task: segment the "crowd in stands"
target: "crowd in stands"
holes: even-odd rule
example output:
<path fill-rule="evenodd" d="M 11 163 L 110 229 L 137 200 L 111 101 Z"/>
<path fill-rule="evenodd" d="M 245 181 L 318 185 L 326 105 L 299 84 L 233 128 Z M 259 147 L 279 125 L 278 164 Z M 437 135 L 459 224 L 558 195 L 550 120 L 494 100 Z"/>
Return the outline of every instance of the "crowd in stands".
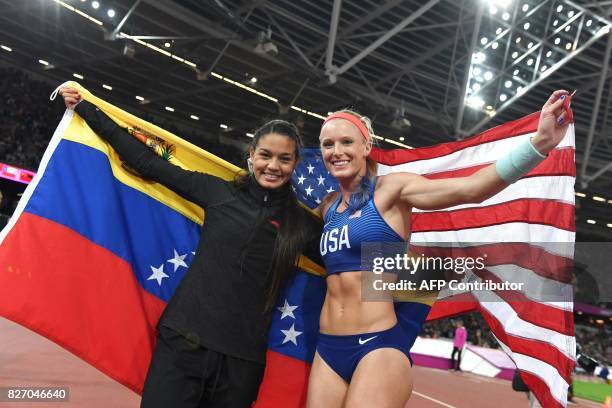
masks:
<path fill-rule="evenodd" d="M 490 348 L 499 348 L 499 346 L 489 329 L 487 324 L 479 313 L 469 313 L 453 319 L 442 319 L 437 321 L 429 322 L 424 324 L 420 335 L 424 337 L 453 339 L 456 327 L 454 323 L 458 320 L 462 320 L 468 333 L 468 343 L 478 346 Z"/>
<path fill-rule="evenodd" d="M 36 168 L 58 122 L 62 115 L 63 109 L 59 104 L 45 103 L 48 99 L 50 92 L 49 85 L 40 81 L 31 80 L 25 73 L 14 69 L 0 69 L 0 93 L 3 98 L 3 102 L 0 106 L 0 161 L 17 166 L 30 169 Z"/>
<path fill-rule="evenodd" d="M 592 325 L 576 325 L 575 328 L 576 339 L 582 348 L 582 353 L 598 361 L 601 365 L 612 366 L 612 330 L 609 325 L 600 325 L 596 326 Z"/>
<path fill-rule="evenodd" d="M 455 322 L 459 320 L 463 321 L 468 333 L 468 344 L 490 348 L 499 348 L 499 344 L 492 334 L 485 321 L 479 313 L 470 313 L 451 319 L 446 319 L 430 322 L 424 324 L 420 335 L 424 337 L 437 338 L 453 339 L 455 331 Z M 598 361 L 600 365 L 612 366 L 612 330 L 608 324 L 602 325 L 583 325 L 577 324 L 575 328 L 576 341 L 582 346 L 582 353 L 591 357 Z"/>
<path fill-rule="evenodd" d="M 25 72 L 9 68 L 1 68 L 0 73 L 0 92 L 3 96 L 4 103 L 0 104 L 0 161 L 15 166 L 35 170 L 40 162 L 45 149 L 64 111 L 63 104 L 59 102 L 51 103 L 47 100 L 53 88 L 48 83 L 32 79 Z M 237 165 L 244 166 L 245 154 L 234 147 L 208 142 L 197 134 L 182 131 L 173 123 L 161 121 L 143 114 L 144 119 L 156 124 L 169 131 L 181 136 L 204 149 Z"/>

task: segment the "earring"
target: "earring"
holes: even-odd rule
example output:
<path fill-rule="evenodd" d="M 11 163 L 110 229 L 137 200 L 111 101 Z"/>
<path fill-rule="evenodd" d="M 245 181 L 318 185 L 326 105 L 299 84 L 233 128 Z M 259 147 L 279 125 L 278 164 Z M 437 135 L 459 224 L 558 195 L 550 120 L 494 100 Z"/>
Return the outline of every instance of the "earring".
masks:
<path fill-rule="evenodd" d="M 253 173 L 253 169 L 252 160 L 251 158 L 247 158 L 247 166 L 250 173 Z"/>

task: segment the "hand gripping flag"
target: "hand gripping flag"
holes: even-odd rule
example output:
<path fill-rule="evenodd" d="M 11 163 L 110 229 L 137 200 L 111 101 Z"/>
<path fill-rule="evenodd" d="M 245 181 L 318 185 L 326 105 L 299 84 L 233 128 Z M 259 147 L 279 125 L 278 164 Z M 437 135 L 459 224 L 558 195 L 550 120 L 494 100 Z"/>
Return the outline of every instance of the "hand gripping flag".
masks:
<path fill-rule="evenodd" d="M 0 235 L 0 314 L 48 337 L 136 392 L 141 391 L 155 338 L 155 326 L 161 312 L 188 267 L 199 239 L 199 226 L 204 220 L 203 210 L 159 185 L 143 181 L 122 166 L 115 152 L 88 128 L 81 118 L 67 110 L 42 160 L 36 179 L 28 187 L 13 217 Z M 417 243 L 459 240 L 477 242 L 473 235 L 488 234 L 499 225 L 523 233 L 521 241 L 530 243 L 529 237 L 540 236 L 540 240 L 573 241 L 573 217 L 547 215 L 554 201 L 573 206 L 573 127 L 564 143 L 528 177 L 481 205 L 496 210 L 495 220 L 481 216 L 490 212 L 473 213 L 477 207 L 444 211 L 415 213 L 412 240 Z M 466 302 L 437 302 L 428 318 L 440 318 L 478 308 L 545 406 L 559 406 L 573 356 L 571 305 L 540 304 L 541 310 L 564 318 L 554 326 L 549 320 L 507 301 L 505 308 L 468 296 Z M 299 407 L 305 402 L 309 365 L 313 356 L 325 287 L 320 268 L 302 257 L 300 271 L 281 297 L 270 330 L 266 372 L 256 407 Z M 534 132 L 538 116 L 531 116 L 464 141 L 405 151 L 374 152 L 374 157 L 382 164 L 381 173 L 392 171 L 411 171 L 431 177 L 454 177 L 465 175 L 493 161 L 528 134 Z M 240 169 L 184 141 L 97 98 L 80 87 L 81 94 L 120 123 L 150 136 L 146 141 L 175 164 L 231 180 Z M 336 189 L 314 153 L 305 152 L 304 168 L 296 171 L 294 186 L 307 203 L 315 204 L 325 190 Z M 427 295 L 417 301 L 398 303 L 396 309 L 401 322 L 423 321 L 433 300 Z M 506 211 L 503 206 L 522 199 L 539 201 L 543 208 L 523 204 Z M 538 180 L 521 189 L 515 188 L 529 180 Z M 468 234 L 439 237 L 445 233 Z"/>

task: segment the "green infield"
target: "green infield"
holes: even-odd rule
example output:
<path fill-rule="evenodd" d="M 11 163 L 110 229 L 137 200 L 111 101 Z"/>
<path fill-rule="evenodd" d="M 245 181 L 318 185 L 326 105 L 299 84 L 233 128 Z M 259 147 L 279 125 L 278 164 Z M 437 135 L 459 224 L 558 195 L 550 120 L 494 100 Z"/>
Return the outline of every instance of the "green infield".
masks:
<path fill-rule="evenodd" d="M 578 397 L 604 403 L 606 396 L 612 396 L 612 385 L 608 385 L 601 382 L 593 382 L 573 381 L 573 387 L 574 395 Z"/>

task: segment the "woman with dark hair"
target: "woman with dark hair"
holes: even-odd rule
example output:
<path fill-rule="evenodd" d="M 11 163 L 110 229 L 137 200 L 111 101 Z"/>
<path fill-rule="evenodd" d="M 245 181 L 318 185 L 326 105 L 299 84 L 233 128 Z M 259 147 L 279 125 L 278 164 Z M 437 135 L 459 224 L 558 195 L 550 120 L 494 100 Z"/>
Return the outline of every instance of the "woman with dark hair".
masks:
<path fill-rule="evenodd" d="M 566 91 L 555 91 L 543 107 L 536 135 L 496 162 L 466 177 L 447 179 L 429 179 L 412 173 L 396 173 L 376 177 L 376 163 L 368 156 L 372 148 L 373 133 L 369 119 L 351 111 L 342 111 L 331 114 L 324 122 L 320 135 L 321 152 L 326 167 L 339 183 L 341 191 L 328 195 L 319 207 L 325 223 L 320 244 L 321 253 L 327 272 L 327 291 L 320 319 L 320 332 L 309 381 L 308 407 L 404 407 L 412 392 L 412 377 L 409 353 L 423 322 L 416 319 L 400 327 L 392 302 L 367 302 L 362 299 L 362 271 L 362 261 L 361 244 L 365 242 L 408 244 L 412 208 L 435 210 L 464 204 L 481 202 L 502 190 L 539 164 L 563 138 L 571 119 Z"/>
<path fill-rule="evenodd" d="M 299 158 L 300 137 L 292 124 L 279 120 L 270 121 L 256 131 L 249 149 L 249 173 L 229 182 L 208 174 L 184 170 L 159 157 L 90 103 L 82 101 L 76 89 L 62 88 L 60 92 L 68 108 L 76 111 L 96 133 L 106 139 L 128 165 L 145 179 L 156 181 L 204 208 L 206 217 L 194 260 L 159 320 L 157 341 L 144 387 L 141 407 L 250 407 L 256 397 L 263 374 L 272 309 L 282 288 L 290 276 L 300 253 L 318 259 L 317 239 L 320 233 L 318 222 L 299 206 L 291 188 L 290 179 Z"/>

